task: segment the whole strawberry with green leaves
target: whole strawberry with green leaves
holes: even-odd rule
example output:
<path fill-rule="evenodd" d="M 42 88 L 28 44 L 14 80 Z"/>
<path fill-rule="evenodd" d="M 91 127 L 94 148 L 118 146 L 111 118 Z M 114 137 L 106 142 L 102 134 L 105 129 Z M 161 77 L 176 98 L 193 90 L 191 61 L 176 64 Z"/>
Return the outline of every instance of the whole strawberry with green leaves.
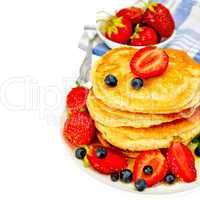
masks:
<path fill-rule="evenodd" d="M 127 44 L 127 43 L 129 39 L 132 34 L 132 24 L 130 20 L 124 17 L 111 16 L 109 19 L 104 20 L 100 20 L 98 21 L 103 21 L 103 23 L 101 27 L 101 31 L 105 34 L 106 38 L 107 38 L 115 42 L 123 44 Z"/>
<path fill-rule="evenodd" d="M 131 39 L 129 44 L 132 46 L 144 46 L 156 44 L 159 42 L 159 38 L 156 31 L 152 28 L 147 26 L 140 26 L 138 23 L 135 28 L 135 32 L 134 33 L 130 38 Z"/>
<path fill-rule="evenodd" d="M 173 18 L 168 8 L 166 8 L 163 4 L 159 3 L 152 2 L 148 4 L 146 4 L 146 6 L 147 8 L 143 16 L 143 23 L 147 24 L 147 25 L 152 27 L 161 35 L 159 36 L 167 38 L 169 37 L 173 34 L 175 27 L 175 23 Z"/>

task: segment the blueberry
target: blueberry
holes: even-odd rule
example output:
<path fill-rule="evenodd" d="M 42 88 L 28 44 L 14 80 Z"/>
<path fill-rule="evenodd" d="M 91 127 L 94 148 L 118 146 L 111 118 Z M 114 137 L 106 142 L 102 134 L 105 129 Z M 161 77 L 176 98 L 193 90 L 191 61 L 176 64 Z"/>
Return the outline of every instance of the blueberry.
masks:
<path fill-rule="evenodd" d="M 107 154 L 107 152 L 105 148 L 100 147 L 96 149 L 96 156 L 101 159 L 105 158 Z"/>
<path fill-rule="evenodd" d="M 116 86 L 118 82 L 117 78 L 113 75 L 110 74 L 106 76 L 104 80 L 104 81 L 107 86 L 114 87 Z"/>
<path fill-rule="evenodd" d="M 131 170 L 127 169 L 125 169 L 121 171 L 120 174 L 120 180 L 125 183 L 130 183 L 132 180 L 132 175 L 133 177 Z"/>
<path fill-rule="evenodd" d="M 200 145 L 199 145 L 195 148 L 195 152 L 194 150 L 196 156 L 199 157 L 200 157 Z"/>
<path fill-rule="evenodd" d="M 138 179 L 135 183 L 135 187 L 137 190 L 141 192 L 145 190 L 147 187 L 146 181 L 142 179 Z"/>
<path fill-rule="evenodd" d="M 168 173 L 165 177 L 164 179 L 166 183 L 171 184 L 172 184 L 176 181 L 176 177 L 171 173 Z"/>
<path fill-rule="evenodd" d="M 131 82 L 132 87 L 137 90 L 139 90 L 142 86 L 143 88 L 143 80 L 140 78 L 133 78 Z"/>
<path fill-rule="evenodd" d="M 119 173 L 115 172 L 111 174 L 111 179 L 114 183 L 115 182 L 119 180 Z"/>
<path fill-rule="evenodd" d="M 146 175 L 152 175 L 153 173 L 153 168 L 150 166 L 148 165 L 143 168 L 143 173 Z"/>
<path fill-rule="evenodd" d="M 87 152 L 85 148 L 81 147 L 81 148 L 76 149 L 75 154 L 76 158 L 81 159 L 81 160 L 84 159 L 85 156 Z"/>

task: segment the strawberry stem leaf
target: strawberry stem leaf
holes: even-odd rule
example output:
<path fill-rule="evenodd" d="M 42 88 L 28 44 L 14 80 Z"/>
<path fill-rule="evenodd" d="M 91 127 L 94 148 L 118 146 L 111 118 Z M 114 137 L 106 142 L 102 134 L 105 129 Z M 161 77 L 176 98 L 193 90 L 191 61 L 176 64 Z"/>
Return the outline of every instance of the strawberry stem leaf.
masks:
<path fill-rule="evenodd" d="M 135 30 L 133 34 L 130 38 L 130 39 L 139 38 L 139 32 L 143 30 L 142 29 L 138 23 L 135 28 Z"/>
<path fill-rule="evenodd" d="M 80 82 L 79 81 L 75 81 L 77 82 L 75 83 L 78 88 L 80 86 Z"/>
<path fill-rule="evenodd" d="M 118 28 L 122 28 L 125 27 L 125 26 L 122 21 L 123 17 L 119 17 L 113 16 L 107 19 L 98 19 L 98 21 L 102 21 L 103 23 L 100 29 L 103 33 L 107 33 L 109 38 L 110 37 L 112 37 L 110 36 L 114 33 L 117 34 L 119 30 L 118 29 Z"/>

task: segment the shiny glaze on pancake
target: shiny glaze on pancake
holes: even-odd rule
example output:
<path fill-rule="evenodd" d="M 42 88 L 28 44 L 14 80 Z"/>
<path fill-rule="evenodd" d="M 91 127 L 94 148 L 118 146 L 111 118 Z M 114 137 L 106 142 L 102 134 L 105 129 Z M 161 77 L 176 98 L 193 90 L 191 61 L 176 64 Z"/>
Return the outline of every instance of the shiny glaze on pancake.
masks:
<path fill-rule="evenodd" d="M 169 56 L 169 64 L 167 70 L 160 76 L 144 80 L 144 86 L 139 90 L 134 90 L 131 86 L 131 81 L 134 76 L 130 69 L 130 61 L 136 51 L 135 49 L 127 47 L 115 49 L 110 51 L 102 57 L 100 59 L 92 69 L 92 79 L 93 89 L 95 96 L 111 108 L 133 112 L 136 112 L 152 114 L 162 114 L 175 113 L 194 106 L 199 102 L 199 95 L 196 94 L 200 92 L 200 65 L 194 61 L 184 52 L 179 50 L 165 49 L 166 52 Z M 112 74 L 116 76 L 118 80 L 118 85 L 113 88 L 108 87 L 104 82 L 104 78 L 109 74 Z"/>

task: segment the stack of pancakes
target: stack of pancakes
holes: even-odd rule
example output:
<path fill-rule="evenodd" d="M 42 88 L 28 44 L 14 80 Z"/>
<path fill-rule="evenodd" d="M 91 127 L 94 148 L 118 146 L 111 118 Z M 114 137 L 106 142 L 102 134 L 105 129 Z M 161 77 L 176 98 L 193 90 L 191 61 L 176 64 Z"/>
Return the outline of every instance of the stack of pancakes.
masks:
<path fill-rule="evenodd" d="M 193 137 L 200 133 L 200 65 L 190 58 L 185 52 L 171 49 L 164 49 L 169 57 L 169 63 L 167 69 L 162 75 L 144 80 L 144 85 L 140 90 L 135 90 L 131 85 L 131 80 L 135 77 L 130 68 L 130 62 L 136 51 L 134 48 L 125 47 L 112 50 L 103 56 L 95 65 L 92 70 L 92 86 L 87 101 L 87 106 L 99 132 L 98 136 L 101 142 L 109 144 L 123 151 L 136 152 L 146 150 L 167 148 L 175 139 L 186 144 L 190 142 Z M 110 87 L 105 84 L 104 79 L 108 74 L 112 74 L 117 78 L 118 82 L 116 87 Z"/>

